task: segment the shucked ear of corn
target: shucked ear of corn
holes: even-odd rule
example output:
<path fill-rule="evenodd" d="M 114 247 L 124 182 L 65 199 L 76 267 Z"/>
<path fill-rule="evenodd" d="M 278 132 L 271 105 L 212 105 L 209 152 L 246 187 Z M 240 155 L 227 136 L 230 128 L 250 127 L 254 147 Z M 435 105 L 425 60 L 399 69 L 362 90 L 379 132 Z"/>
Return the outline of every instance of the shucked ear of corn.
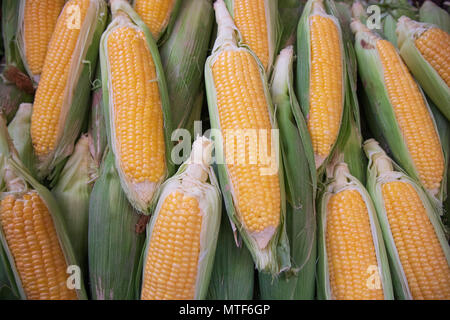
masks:
<path fill-rule="evenodd" d="M 276 54 L 279 38 L 278 1 L 264 0 L 225 0 L 228 9 L 241 36 L 241 45 L 245 44 L 252 50 L 259 59 L 267 73 L 270 74 Z"/>
<path fill-rule="evenodd" d="M 450 121 L 450 34 L 434 25 L 414 21 L 404 16 L 399 19 L 397 26 L 398 42 L 400 54 L 410 70 L 427 94 L 446 117 Z"/>
<path fill-rule="evenodd" d="M 441 8 L 431 1 L 425 1 L 420 8 L 419 13 L 420 21 L 426 23 L 434 24 L 448 33 L 450 33 L 450 17 L 449 13 L 445 10 Z"/>
<path fill-rule="evenodd" d="M 59 17 L 53 34 L 49 44 L 33 106 L 31 129 L 31 134 L 34 150 L 37 157 L 37 171 L 40 179 L 48 178 L 54 179 L 62 168 L 64 160 L 72 153 L 74 144 L 85 119 L 90 95 L 90 82 L 94 76 L 100 37 L 103 31 L 107 17 L 106 4 L 103 0 L 70 0 L 65 5 Z"/>
<path fill-rule="evenodd" d="M 440 199 L 444 199 L 442 182 L 445 172 L 445 162 L 439 137 L 434 120 L 424 96 L 393 45 L 370 31 L 360 21 L 354 21 L 351 26 L 355 33 L 355 45 L 359 66 L 359 71 L 366 93 L 369 98 L 370 108 L 366 108 L 366 112 L 370 120 L 369 125 L 373 128 L 372 132 L 380 140 L 386 141 L 394 157 L 413 179 L 419 180 L 430 193 Z"/>
<path fill-rule="evenodd" d="M 205 68 L 206 87 L 210 119 L 213 130 L 212 135 L 216 141 L 216 155 L 221 186 L 224 193 L 226 207 L 231 221 L 235 224 L 251 253 L 258 269 L 268 271 L 274 274 L 290 267 L 288 242 L 285 226 L 285 211 L 282 164 L 279 160 L 279 151 L 278 138 L 273 113 L 272 105 L 263 66 L 252 51 L 245 46 L 239 46 L 238 32 L 222 0 L 215 2 L 216 20 L 218 24 L 218 33 L 212 54 L 207 60 Z"/>
<path fill-rule="evenodd" d="M 311 137 L 315 156 L 316 168 L 321 167 L 332 154 L 335 148 L 340 145 L 344 131 L 342 130 L 345 118 L 343 115 L 346 113 L 344 101 L 347 83 L 345 75 L 346 69 L 345 54 L 343 45 L 341 28 L 337 19 L 326 11 L 322 0 L 309 0 L 304 9 L 297 31 L 297 52 L 300 58 L 297 64 L 297 93 L 307 124 Z"/>
<path fill-rule="evenodd" d="M 221 217 L 221 197 L 218 184 L 211 165 L 213 142 L 207 138 L 199 137 L 194 141 L 191 154 L 187 161 L 181 166 L 175 175 L 166 181 L 162 187 L 157 206 L 148 226 L 147 231 L 147 242 L 143 257 L 143 271 L 141 293 L 142 300 L 204 299 L 207 293 L 215 252 Z"/>
<path fill-rule="evenodd" d="M 75 255 L 83 271 L 87 271 L 88 243 L 89 200 L 93 185 L 98 175 L 98 164 L 94 160 L 91 150 L 90 143 L 93 141 L 86 135 L 82 135 L 75 146 L 75 150 L 69 158 L 58 179 L 51 191 L 61 208 L 62 216 L 66 223 L 68 235 L 73 245 Z"/>
<path fill-rule="evenodd" d="M 391 269 L 396 297 L 402 299 L 450 299 L 450 250 L 443 231 L 439 217 L 425 192 L 411 179 L 398 169 L 379 146 L 377 142 L 372 139 L 365 142 L 364 148 L 369 159 L 368 174 L 369 172 L 368 189 L 374 201 L 391 264 Z"/>
<path fill-rule="evenodd" d="M 91 297 L 95 300 L 118 300 L 139 299 L 138 273 L 139 263 L 146 234 L 136 227 L 142 217 L 129 203 L 125 194 L 122 190 L 113 155 L 110 151 L 105 157 L 99 179 L 96 181 L 90 197 L 89 208 L 88 256 Z"/>
<path fill-rule="evenodd" d="M 59 207 L 49 191 L 41 185 L 29 174 L 20 161 L 9 137 L 4 119 L 0 119 L 0 173 L 1 183 L 4 187 L 0 196 L 0 240 L 7 257 L 12 273 L 12 279 L 17 289 L 16 295 L 24 299 L 86 299 L 82 278 L 83 276 L 78 264 L 66 231 L 66 226 L 62 218 Z"/>
<path fill-rule="evenodd" d="M 342 162 L 331 164 L 327 170 L 329 179 L 318 201 L 317 208 L 319 217 L 318 222 L 318 259 L 317 279 L 318 299 L 352 300 L 393 299 L 392 285 L 387 257 L 374 206 L 368 193 L 361 183 L 349 173 L 347 165 Z"/>
<path fill-rule="evenodd" d="M 189 0 L 133 0 L 133 7 L 136 12 L 149 29 L 153 38 L 159 45 L 165 42 L 171 34 L 173 26 L 177 17 L 182 2 L 186 2 Z"/>
<path fill-rule="evenodd" d="M 193 121 L 198 119 L 190 119 L 191 113 L 197 110 L 193 110 L 196 103 L 203 79 L 203 68 L 206 58 L 211 34 L 214 21 L 213 8 L 210 0 L 184 0 L 182 4 L 173 27 L 173 31 L 168 39 L 160 49 L 161 58 L 163 67 L 166 77 L 170 102 L 170 108 L 173 126 L 175 128 L 187 128 L 191 126 Z"/>
<path fill-rule="evenodd" d="M 45 58 L 50 40 L 56 27 L 57 20 L 64 5 L 65 0 L 18 0 L 20 2 L 16 37 L 19 51 L 25 68 L 29 76 L 35 83 L 39 83 L 39 77 L 42 72 Z"/>
<path fill-rule="evenodd" d="M 148 28 L 125 0 L 114 0 L 111 5 L 113 19 L 102 37 L 100 52 L 105 120 L 108 134 L 108 143 L 115 158 L 115 163 L 120 179 L 122 187 L 130 202 L 137 210 L 148 215 L 156 201 L 154 196 L 160 185 L 173 172 L 173 165 L 170 159 L 171 153 L 171 145 L 170 136 L 172 132 L 169 104 L 166 82 L 157 47 L 151 36 Z"/>
<path fill-rule="evenodd" d="M 259 272 L 259 278 L 260 291 L 262 299 L 313 299 L 315 291 L 316 243 L 316 217 L 315 213 L 316 173 L 312 145 L 307 127 L 294 93 L 293 82 L 293 64 L 294 56 L 293 47 L 289 46 L 281 51 L 275 63 L 271 83 L 271 91 L 280 133 L 282 156 L 284 165 L 287 197 L 287 211 L 286 224 L 292 261 L 292 271 L 283 273 L 274 280 L 270 274 Z"/>

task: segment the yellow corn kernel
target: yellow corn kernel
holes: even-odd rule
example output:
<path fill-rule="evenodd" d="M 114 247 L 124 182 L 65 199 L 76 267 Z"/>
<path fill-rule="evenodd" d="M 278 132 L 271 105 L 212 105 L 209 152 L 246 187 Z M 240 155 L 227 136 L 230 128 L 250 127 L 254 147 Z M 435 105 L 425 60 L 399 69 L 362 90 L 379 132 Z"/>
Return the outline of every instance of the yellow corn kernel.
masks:
<path fill-rule="evenodd" d="M 133 27 L 125 26 L 113 30 L 108 37 L 107 43 L 113 96 L 116 142 L 120 156 L 120 162 L 126 176 L 134 182 L 139 183 L 144 181 L 159 182 L 165 174 L 165 142 L 164 138 L 162 106 L 157 79 L 156 69 L 144 35 L 141 31 Z"/>
<path fill-rule="evenodd" d="M 64 92 L 68 85 L 68 78 L 74 56 L 73 54 L 81 28 L 75 28 L 67 22 L 74 18 L 72 16 L 75 8 L 79 8 L 80 22 L 82 24 L 90 4 L 90 0 L 71 0 L 65 5 L 57 22 L 54 33 L 49 44 L 40 81 L 37 90 L 34 103 L 31 124 L 31 134 L 33 145 L 35 152 L 38 156 L 43 156 L 53 151 L 57 143 L 57 139 L 64 127 L 59 125 L 60 120 L 61 110 L 63 106 Z"/>
<path fill-rule="evenodd" d="M 35 191 L 31 191 L 19 198 L 9 195 L 1 201 L 0 220 L 7 243 L 12 255 L 24 289 L 27 299 L 56 300 L 77 299 L 76 291 L 67 288 L 66 282 L 68 276 L 66 272 L 67 266 L 50 213 L 41 198 Z"/>
<path fill-rule="evenodd" d="M 269 44 L 268 31 L 264 1 L 265 0 L 234 0 L 234 21 L 242 36 L 243 40 L 257 56 L 266 70 L 267 70 L 269 62 Z"/>
<path fill-rule="evenodd" d="M 24 15 L 24 27 L 25 49 L 25 54 L 28 66 L 33 74 L 37 75 L 41 74 L 45 57 L 47 52 L 47 48 L 56 25 L 57 19 L 64 5 L 64 0 L 29 0 L 25 2 Z"/>
<path fill-rule="evenodd" d="M 331 196 L 327 205 L 326 228 L 326 246 L 331 289 L 333 298 L 339 300 L 361 300 L 384 299 L 382 288 L 378 280 L 372 277 L 379 277 L 377 260 L 373 237 L 371 231 L 368 210 L 364 201 L 361 195 L 357 190 L 351 189 L 347 189 Z"/>
<path fill-rule="evenodd" d="M 450 86 L 450 35 L 444 31 L 438 28 L 431 28 L 426 31 L 417 39 L 415 41 L 416 46 L 424 57 L 430 64 L 438 73 L 448 86 Z"/>
<path fill-rule="evenodd" d="M 167 25 L 169 22 L 175 0 L 136 0 L 134 5 L 136 11 L 149 28 L 154 38 L 157 40 L 159 35 Z"/>
<path fill-rule="evenodd" d="M 427 215 L 426 210 L 419 196 L 413 187 L 409 183 L 398 181 L 394 181 L 382 184 L 382 194 L 391 232 L 393 236 L 395 244 L 408 284 L 411 293 L 414 299 L 431 299 L 433 300 L 440 299 L 450 300 L 450 270 L 442 248 L 432 225 Z"/>
<path fill-rule="evenodd" d="M 177 191 L 167 196 L 160 210 L 153 229 L 145 265 L 141 298 L 145 300 L 174 300 L 195 299 L 195 288 L 198 272 L 198 264 L 200 249 L 200 240 L 202 220 L 198 200 L 193 197 L 185 195 Z"/>
<path fill-rule="evenodd" d="M 268 108 L 264 93 L 263 85 L 256 61 L 248 51 L 242 50 L 226 51 L 219 54 L 212 69 L 217 98 L 217 105 L 219 113 L 220 125 L 223 135 L 228 172 L 232 182 L 232 191 L 235 197 L 235 204 L 245 228 L 251 232 L 259 233 L 267 229 L 274 232 L 279 223 L 280 215 L 280 190 L 278 174 L 262 174 L 261 168 L 267 167 L 267 160 L 261 154 L 256 160 L 255 151 L 250 150 L 248 138 L 245 142 L 245 152 L 243 152 L 244 144 L 233 150 L 227 150 L 228 134 L 235 130 L 255 129 L 257 131 L 263 129 L 267 135 L 268 155 L 271 151 L 271 126 Z M 260 139 L 259 143 L 265 144 L 265 142 Z M 237 134 L 243 134 L 243 130 Z"/>
<path fill-rule="evenodd" d="M 328 156 L 337 138 L 339 132 L 343 107 L 343 98 L 342 94 L 343 90 L 342 71 L 342 54 L 340 44 L 339 30 L 332 19 L 318 15 L 312 15 L 310 19 L 311 50 L 309 112 L 307 122 L 308 128 L 311 135 L 314 151 L 317 156 L 323 159 Z"/>
<path fill-rule="evenodd" d="M 390 101 L 393 106 L 396 118 L 406 142 L 407 147 L 423 184 L 427 189 L 434 190 L 438 190 L 442 181 L 444 170 L 444 158 L 438 135 L 435 129 L 432 118 L 421 93 L 416 83 L 393 46 L 389 41 L 383 40 L 378 40 L 376 44 L 381 60 L 384 72 L 384 78 Z"/>

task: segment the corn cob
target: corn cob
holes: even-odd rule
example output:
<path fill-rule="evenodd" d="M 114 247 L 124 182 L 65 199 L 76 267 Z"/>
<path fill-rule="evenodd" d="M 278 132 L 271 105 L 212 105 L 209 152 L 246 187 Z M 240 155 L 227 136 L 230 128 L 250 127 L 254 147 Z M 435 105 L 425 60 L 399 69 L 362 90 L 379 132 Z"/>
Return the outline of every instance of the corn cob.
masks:
<path fill-rule="evenodd" d="M 242 37 L 242 41 L 251 49 L 260 60 L 267 73 L 270 74 L 273 62 L 275 58 L 277 42 L 279 37 L 277 15 L 278 11 L 277 4 L 278 1 L 262 0 L 224 0 Z"/>
<path fill-rule="evenodd" d="M 286 171 L 286 186 L 289 194 L 287 208 L 287 230 L 293 262 L 293 272 L 285 272 L 274 280 L 270 274 L 259 272 L 259 285 L 262 299 L 314 299 L 315 284 L 316 238 L 315 196 L 316 188 L 316 173 L 312 146 L 307 127 L 294 93 L 293 84 L 293 66 L 294 52 L 293 47 L 289 46 L 281 51 L 275 63 L 271 83 L 271 93 L 277 114 L 281 142 L 284 167 Z"/>
<path fill-rule="evenodd" d="M 316 167 L 319 168 L 329 156 L 337 142 L 340 133 L 344 110 L 345 76 L 345 64 L 341 30 L 338 20 L 326 12 L 322 0 L 309 0 L 304 10 L 299 24 L 297 45 L 299 54 L 302 58 L 298 66 L 298 93 L 311 137 L 315 155 Z"/>
<path fill-rule="evenodd" d="M 450 106 L 448 102 L 450 98 L 450 34 L 439 28 L 434 25 L 416 22 L 406 17 L 401 17 L 398 22 L 397 27 L 399 50 L 402 57 L 415 77 L 427 94 L 439 108 L 446 117 L 450 120 Z"/>
<path fill-rule="evenodd" d="M 177 13 L 182 1 L 180 0 L 134 0 L 133 3 L 134 10 L 138 13 L 149 29 L 156 43 L 163 38 L 165 38 L 171 34 L 171 29 L 175 20 Z"/>
<path fill-rule="evenodd" d="M 146 235 L 135 227 L 140 224 L 141 216 L 129 203 L 126 196 L 121 187 L 118 173 L 115 167 L 113 154 L 109 152 L 105 157 L 98 179 L 95 183 L 90 197 L 89 208 L 88 252 L 89 276 L 92 300 L 134 300 L 139 298 L 138 278 L 139 270 L 139 263 Z"/>
<path fill-rule="evenodd" d="M 392 287 L 387 258 L 376 215 L 370 196 L 365 189 L 354 177 L 350 175 L 346 164 L 341 162 L 330 168 L 330 172 L 334 170 L 331 182 L 326 188 L 321 197 L 318 205 L 319 215 L 319 245 L 318 282 L 318 298 L 323 299 L 352 300 L 393 299 Z"/>
<path fill-rule="evenodd" d="M 219 228 L 221 211 L 221 200 L 219 188 L 213 171 L 210 165 L 213 144 L 211 140 L 200 137 L 194 141 L 190 158 L 181 166 L 177 173 L 163 185 L 156 209 L 149 226 L 147 236 L 147 243 L 144 256 L 143 275 L 141 295 L 142 300 L 203 299 L 207 293 Z"/>
<path fill-rule="evenodd" d="M 412 77 L 392 44 L 372 33 L 358 21 L 352 22 L 352 28 L 356 34 L 355 46 L 359 65 L 360 75 L 365 87 L 366 93 L 370 98 L 371 108 L 367 108 L 367 113 L 374 119 L 368 123 L 379 127 L 372 130 L 375 134 L 382 135 L 387 142 L 394 156 L 403 168 L 414 178 L 419 179 L 426 188 L 434 195 L 438 195 L 442 187 L 445 163 L 442 149 L 432 114 L 420 89 Z"/>
<path fill-rule="evenodd" d="M 97 163 L 95 162 L 91 153 L 90 138 L 86 135 L 82 135 L 75 146 L 75 150 L 69 158 L 60 175 L 55 185 L 51 191 L 61 208 L 63 214 L 63 218 L 66 222 L 67 226 L 68 235 L 72 243 L 77 260 L 83 270 L 87 270 L 88 221 L 89 207 L 89 199 L 94 182 L 98 175 L 98 170 Z"/>
<path fill-rule="evenodd" d="M 450 34 L 450 17 L 449 13 L 445 10 L 441 8 L 431 1 L 424 1 L 420 8 L 419 13 L 420 21 L 426 23 L 435 24 L 440 28 Z"/>
<path fill-rule="evenodd" d="M 173 27 L 173 31 L 168 39 L 160 49 L 161 58 L 166 77 L 170 102 L 172 121 L 174 128 L 186 128 L 192 125 L 192 122 L 198 119 L 189 119 L 197 98 L 197 94 L 200 90 L 203 77 L 203 68 L 207 55 L 208 48 L 214 20 L 213 10 L 210 0 L 185 0 L 182 4 L 178 15 Z"/>
<path fill-rule="evenodd" d="M 84 287 L 80 279 L 83 274 L 77 273 L 73 282 L 69 279 L 68 272 L 70 266 L 77 265 L 72 248 L 67 239 L 65 228 L 58 206 L 47 189 L 34 180 L 20 162 L 16 152 L 10 140 L 4 120 L 0 118 L 0 156 L 2 185 L 5 185 L 5 191 L 0 194 L 0 240 L 8 258 L 20 297 L 24 299 L 70 299 L 85 298 Z"/>
<path fill-rule="evenodd" d="M 19 19 L 17 38 L 18 40 L 18 45 L 24 65 L 30 77 L 37 83 L 42 72 L 45 58 L 48 46 L 56 25 L 58 17 L 64 5 L 64 0 L 20 0 Z"/>
<path fill-rule="evenodd" d="M 404 299 L 450 299 L 450 253 L 439 218 L 427 196 L 415 182 L 400 171 L 394 171 L 394 165 L 384 152 L 373 139 L 365 142 L 364 148 L 369 159 L 369 190 L 374 200 L 385 241 L 392 265 L 394 288 L 398 297 Z"/>
<path fill-rule="evenodd" d="M 215 2 L 216 18 L 218 25 L 218 35 L 212 54 L 207 60 L 205 69 L 206 85 L 211 127 L 224 137 L 216 148 L 216 153 L 219 157 L 219 173 L 226 204 L 229 217 L 238 227 L 248 247 L 259 270 L 266 270 L 275 273 L 280 270 L 280 266 L 289 267 L 289 261 L 285 260 L 288 251 L 284 223 L 284 193 L 282 187 L 282 169 L 278 161 L 278 137 L 273 137 L 273 122 L 272 107 L 263 68 L 258 59 L 245 47 L 237 46 L 236 28 L 222 0 Z M 244 148 L 249 152 L 235 152 L 234 140 L 235 135 L 243 141 L 238 142 L 238 149 Z M 280 265 L 277 262 L 277 244 L 282 245 L 284 252 L 279 257 Z M 257 154 L 255 143 L 259 140 L 259 150 L 266 148 L 264 153 Z M 250 135 L 248 141 L 244 136 Z"/>
<path fill-rule="evenodd" d="M 159 186 L 172 173 L 172 166 L 170 162 L 170 142 L 171 126 L 169 114 L 169 105 L 166 84 L 157 48 L 146 26 L 125 0 L 112 2 L 112 8 L 113 19 L 102 37 L 100 55 L 102 70 L 103 96 L 109 145 L 116 159 L 116 167 L 118 171 L 122 186 L 131 204 L 140 212 L 148 214 L 154 201 L 154 195 Z"/>
<path fill-rule="evenodd" d="M 90 81 L 94 75 L 90 70 L 96 65 L 100 35 L 104 28 L 107 16 L 106 5 L 103 0 L 70 0 L 65 5 L 58 19 L 53 36 L 49 44 L 33 107 L 31 126 L 31 135 L 35 154 L 38 158 L 38 174 L 40 178 L 48 177 L 57 166 L 61 170 L 61 162 L 72 152 L 74 143 L 82 126 L 90 95 Z"/>

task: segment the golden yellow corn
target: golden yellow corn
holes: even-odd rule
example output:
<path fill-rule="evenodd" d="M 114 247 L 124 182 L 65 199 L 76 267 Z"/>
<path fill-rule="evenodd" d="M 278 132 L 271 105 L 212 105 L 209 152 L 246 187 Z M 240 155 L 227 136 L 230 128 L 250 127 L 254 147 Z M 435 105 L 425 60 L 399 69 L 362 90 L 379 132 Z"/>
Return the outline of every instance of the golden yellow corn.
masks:
<path fill-rule="evenodd" d="M 326 226 L 326 248 L 329 272 L 330 278 L 331 292 L 334 299 L 342 300 L 351 299 L 349 300 L 360 299 L 366 300 L 379 299 L 384 299 L 382 288 L 372 287 L 367 280 L 374 270 L 378 270 L 378 266 L 374 242 L 371 231 L 368 209 L 359 191 L 352 189 L 346 189 L 331 196 L 327 205 Z"/>
<path fill-rule="evenodd" d="M 50 213 L 38 193 L 31 190 L 19 198 L 9 194 L 1 201 L 0 220 L 6 239 L 20 277 L 27 299 L 40 299 L 44 300 L 51 299 L 77 299 L 76 291 L 68 289 L 66 282 L 68 276 L 66 272 L 67 266 Z"/>
<path fill-rule="evenodd" d="M 429 111 L 422 95 L 416 83 L 398 54 L 392 44 L 388 41 L 380 39 L 375 43 L 383 66 L 384 78 L 390 101 L 393 107 L 397 121 L 405 139 L 410 154 L 422 182 L 427 189 L 434 190 L 439 189 L 444 173 L 444 158 L 438 135 Z"/>
<path fill-rule="evenodd" d="M 342 53 L 341 51 L 339 31 L 335 22 L 331 18 L 313 14 L 310 18 L 311 55 L 310 70 L 310 88 L 309 99 L 310 106 L 307 121 L 308 128 L 311 135 L 314 151 L 320 158 L 326 158 L 329 154 L 337 138 L 339 132 L 343 107 Z"/>
<path fill-rule="evenodd" d="M 144 271 L 143 284 L 141 299 L 148 300 L 194 299 L 200 249 L 200 240 L 202 221 L 198 200 L 191 196 L 176 191 L 167 196 L 161 208 L 153 229 Z"/>
<path fill-rule="evenodd" d="M 450 86 L 450 35 L 444 31 L 438 28 L 433 27 L 421 34 L 419 38 L 415 40 L 416 47 L 417 47 L 423 56 L 438 73 L 448 86 Z"/>
<path fill-rule="evenodd" d="M 25 53 L 28 65 L 32 73 L 35 75 L 41 74 L 45 57 L 47 52 L 47 48 L 54 30 L 58 17 L 64 5 L 64 0 L 30 0 L 25 1 L 24 20 Z"/>
<path fill-rule="evenodd" d="M 164 177 L 166 168 L 165 157 L 165 149 L 162 107 L 155 66 L 143 33 L 136 28 L 129 26 L 115 28 L 108 37 L 107 43 L 113 96 L 115 131 L 120 159 L 125 175 L 135 183 L 140 183 L 145 181 L 158 182 Z"/>
<path fill-rule="evenodd" d="M 411 294 L 414 299 L 450 299 L 450 268 L 445 257 L 444 253 L 435 231 L 427 215 L 426 210 L 419 196 L 411 184 L 401 181 L 391 181 L 382 185 L 382 192 L 384 205 L 389 223 L 390 228 L 403 270 L 405 274 Z"/>
<path fill-rule="evenodd" d="M 35 152 L 39 156 L 43 156 L 49 153 L 55 148 L 58 137 L 64 129 L 59 123 L 61 111 L 63 105 L 64 93 L 69 81 L 69 73 L 71 66 L 72 59 L 80 31 L 80 28 L 74 27 L 67 21 L 72 21 L 74 7 L 79 8 L 80 24 L 82 24 L 90 4 L 90 0 L 70 0 L 65 6 L 57 22 L 54 33 L 49 44 L 39 85 L 37 89 L 33 110 L 31 128 L 31 135 Z"/>
<path fill-rule="evenodd" d="M 134 9 L 140 16 L 150 30 L 156 41 L 160 34 L 169 22 L 170 18 L 175 2 L 175 0 L 136 0 L 134 4 Z"/>
<path fill-rule="evenodd" d="M 242 36 L 243 40 L 258 57 L 266 70 L 267 70 L 269 62 L 269 47 L 268 30 L 264 0 L 234 0 L 234 21 Z"/>
<path fill-rule="evenodd" d="M 242 156 L 242 150 L 226 150 L 227 131 L 251 129 L 264 129 L 267 133 L 267 142 L 270 155 L 271 137 L 271 126 L 268 108 L 260 75 L 256 61 L 248 51 L 242 50 L 231 50 L 221 52 L 215 61 L 212 70 L 217 96 L 217 105 L 219 113 L 220 123 L 224 138 L 225 153 L 228 160 L 234 153 L 234 163 L 227 164 L 237 202 L 236 205 L 240 213 L 245 227 L 251 234 L 269 230 L 269 234 L 273 234 L 278 226 L 280 219 L 280 189 L 278 173 L 265 175 L 261 174 L 260 168 L 265 167 L 261 158 L 254 164 L 248 162 L 242 165 L 237 159 Z M 248 152 L 249 148 L 247 140 L 245 159 L 255 155 Z M 263 249 L 267 242 L 260 244 Z"/>

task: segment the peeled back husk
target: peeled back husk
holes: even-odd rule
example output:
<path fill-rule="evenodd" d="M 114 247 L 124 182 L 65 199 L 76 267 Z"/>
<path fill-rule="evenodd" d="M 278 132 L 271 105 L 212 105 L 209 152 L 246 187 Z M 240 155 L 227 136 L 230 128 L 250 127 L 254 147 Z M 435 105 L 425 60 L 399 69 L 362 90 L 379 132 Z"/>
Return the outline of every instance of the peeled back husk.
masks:
<path fill-rule="evenodd" d="M 148 256 L 152 241 L 163 241 L 165 237 L 156 233 L 155 226 L 158 222 L 161 209 L 166 199 L 171 195 L 176 193 L 180 193 L 184 196 L 195 198 L 198 202 L 201 217 L 201 226 L 199 240 L 199 248 L 196 272 L 194 295 L 191 299 L 200 300 L 205 299 L 208 290 L 211 273 L 213 266 L 214 259 L 221 218 L 221 206 L 222 204 L 219 186 L 213 170 L 210 164 L 212 156 L 213 142 L 205 137 L 198 137 L 193 144 L 191 154 L 187 161 L 182 164 L 175 175 L 170 178 L 162 185 L 158 199 L 158 203 L 147 228 L 147 233 L 146 244 L 143 256 L 143 265 L 142 292 L 146 279 L 146 263 L 151 263 Z M 165 243 L 167 250 L 170 251 L 169 244 Z M 169 230 L 165 230 L 159 229 L 163 232 L 170 232 Z M 181 262 L 176 259 L 174 263 Z M 151 270 L 157 273 L 158 270 Z"/>
<path fill-rule="evenodd" d="M 213 10 L 212 5 L 210 0 L 184 0 L 182 4 L 173 28 L 171 35 L 160 49 L 161 59 L 166 78 L 170 102 L 170 110 L 172 118 L 172 123 L 174 128 L 187 128 L 190 123 L 189 119 L 195 105 L 197 98 L 197 93 L 200 91 L 203 78 L 203 66 L 207 56 L 208 48 L 214 20 Z"/>
<path fill-rule="evenodd" d="M 327 169 L 328 179 L 321 194 L 318 199 L 317 207 L 318 213 L 318 255 L 317 278 L 317 295 L 319 299 L 323 299 L 330 300 L 335 298 L 331 288 L 330 279 L 330 274 L 328 264 L 327 239 L 326 241 L 327 225 L 327 207 L 331 196 L 345 190 L 356 190 L 361 196 L 366 206 L 368 212 L 370 224 L 370 228 L 376 256 L 377 264 L 376 272 L 385 300 L 394 300 L 388 260 L 381 231 L 374 206 L 369 194 L 362 184 L 354 177 L 349 173 L 348 166 L 343 162 L 339 162 L 335 164 L 331 164 Z M 351 229 L 349 234 L 358 231 Z M 368 282 L 370 275 L 368 272 Z M 362 278 L 361 281 L 366 281 Z M 346 233 L 341 236 L 348 234 Z"/>
<path fill-rule="evenodd" d="M 405 17 L 401 17 L 398 22 L 397 26 L 398 44 L 400 54 L 407 65 L 428 96 L 432 99 L 435 104 L 450 122 L 450 89 L 449 87 L 439 74 L 425 58 L 416 46 L 415 41 L 418 37 L 431 28 L 437 27 L 435 25 L 417 22 Z M 442 52 L 443 55 L 450 54 L 450 52 Z"/>
<path fill-rule="evenodd" d="M 93 300 L 136 300 L 139 295 L 139 289 L 137 284 L 139 276 L 138 271 L 141 254 L 145 239 L 145 233 L 140 230 L 135 230 L 142 216 L 129 204 L 126 196 L 122 190 L 117 172 L 114 165 L 114 157 L 110 151 L 106 157 L 102 167 L 99 179 L 96 181 L 90 197 L 89 208 L 88 251 L 89 273 L 91 296 Z"/>
<path fill-rule="evenodd" d="M 27 192 L 34 191 L 39 195 L 50 213 L 56 233 L 59 239 L 59 245 L 62 250 L 68 267 L 75 266 L 80 266 L 75 254 L 67 232 L 67 227 L 62 215 L 61 210 L 57 202 L 49 191 L 45 187 L 35 180 L 21 162 L 13 145 L 8 134 L 5 120 L 0 117 L 0 171 L 1 185 L 4 186 L 0 198 L 2 199 L 6 196 L 20 196 Z M 15 294 L 22 299 L 26 299 L 27 297 L 22 285 L 20 276 L 15 264 L 14 256 L 9 248 L 4 232 L 3 228 L 0 228 L 0 241 L 9 264 L 9 268 L 12 275 L 13 289 L 17 288 Z M 83 279 L 84 274 L 81 272 L 78 279 L 80 281 L 75 280 L 75 286 L 76 294 L 79 299 L 87 299 Z M 68 268 L 67 280 L 63 284 L 68 285 L 71 273 Z"/>
<path fill-rule="evenodd" d="M 156 199 L 155 195 L 162 182 L 173 173 L 174 167 L 171 157 L 172 144 L 171 140 L 172 128 L 170 112 L 170 105 L 164 71 L 162 65 L 158 49 L 154 41 L 148 28 L 137 14 L 125 0 L 114 0 L 111 5 L 113 19 L 102 36 L 100 47 L 100 56 L 103 94 L 104 114 L 109 147 L 115 158 L 115 165 L 118 171 L 122 187 L 130 203 L 140 212 L 149 216 L 156 203 Z M 159 181 L 155 182 L 146 180 L 141 183 L 136 183 L 127 177 L 121 164 L 121 157 L 118 140 L 116 136 L 115 111 L 113 96 L 112 84 L 107 41 L 110 34 L 116 29 L 123 26 L 131 26 L 138 29 L 143 32 L 147 46 L 152 57 L 155 66 L 159 91 L 163 115 L 165 151 L 165 172 L 163 177 Z"/>
<path fill-rule="evenodd" d="M 443 250 L 448 264 L 450 265 L 450 251 L 440 218 L 435 205 L 430 201 L 429 197 L 419 185 L 414 180 L 410 178 L 388 157 L 375 140 L 369 139 L 364 144 L 365 151 L 369 159 L 367 188 L 374 202 L 390 262 L 393 285 L 397 299 L 413 299 L 412 295 L 394 240 L 383 200 L 382 185 L 386 183 L 397 181 L 410 184 L 417 193 L 426 211 L 429 220 L 434 230 Z"/>
<path fill-rule="evenodd" d="M 281 51 L 275 63 L 271 83 L 271 91 L 280 133 L 282 155 L 285 171 L 287 202 L 286 224 L 289 240 L 292 263 L 292 269 L 274 278 L 269 273 L 259 272 L 259 278 L 261 299 L 314 299 L 315 287 L 316 239 L 316 223 L 315 200 L 317 182 L 313 151 L 309 133 L 294 92 L 293 81 L 293 70 L 294 52 L 293 47 L 289 46 Z"/>
<path fill-rule="evenodd" d="M 218 22 L 218 33 L 212 54 L 206 61 L 205 70 L 205 79 L 209 113 L 212 131 L 215 140 L 215 153 L 218 165 L 219 178 L 229 218 L 239 231 L 252 256 L 258 270 L 264 270 L 276 274 L 283 270 L 290 268 L 289 247 L 285 225 L 285 213 L 283 171 L 279 153 L 277 136 L 272 133 L 271 146 L 276 159 L 271 158 L 271 165 L 277 165 L 277 172 L 280 188 L 280 197 L 281 203 L 279 225 L 270 233 L 263 231 L 253 235 L 245 227 L 238 208 L 236 195 L 233 190 L 233 184 L 225 156 L 218 106 L 216 89 L 212 69 L 215 61 L 223 51 L 243 51 L 249 53 L 257 62 L 259 70 L 259 78 L 262 82 L 264 93 L 263 100 L 267 105 L 272 132 L 277 128 L 271 99 L 264 68 L 254 53 L 241 43 L 237 29 L 226 8 L 224 2 L 220 0 L 215 2 L 216 18 Z"/>
<path fill-rule="evenodd" d="M 438 6 L 434 2 L 426 0 L 421 6 L 419 12 L 420 21 L 423 22 L 437 25 L 448 33 L 450 33 L 450 16 L 448 12 Z"/>
<path fill-rule="evenodd" d="M 100 37 L 105 27 L 106 21 L 108 16 L 106 3 L 102 0 L 90 0 L 90 4 L 85 18 L 81 26 L 81 30 L 78 38 L 75 51 L 70 64 L 70 73 L 67 87 L 64 92 L 64 98 L 59 118 L 57 132 L 58 132 L 56 145 L 52 150 L 38 157 L 37 165 L 38 177 L 41 179 L 47 178 L 51 180 L 55 180 L 63 166 L 66 159 L 73 151 L 74 145 L 79 135 L 86 118 L 90 99 L 91 89 L 91 82 L 95 75 L 95 70 L 98 54 Z"/>

